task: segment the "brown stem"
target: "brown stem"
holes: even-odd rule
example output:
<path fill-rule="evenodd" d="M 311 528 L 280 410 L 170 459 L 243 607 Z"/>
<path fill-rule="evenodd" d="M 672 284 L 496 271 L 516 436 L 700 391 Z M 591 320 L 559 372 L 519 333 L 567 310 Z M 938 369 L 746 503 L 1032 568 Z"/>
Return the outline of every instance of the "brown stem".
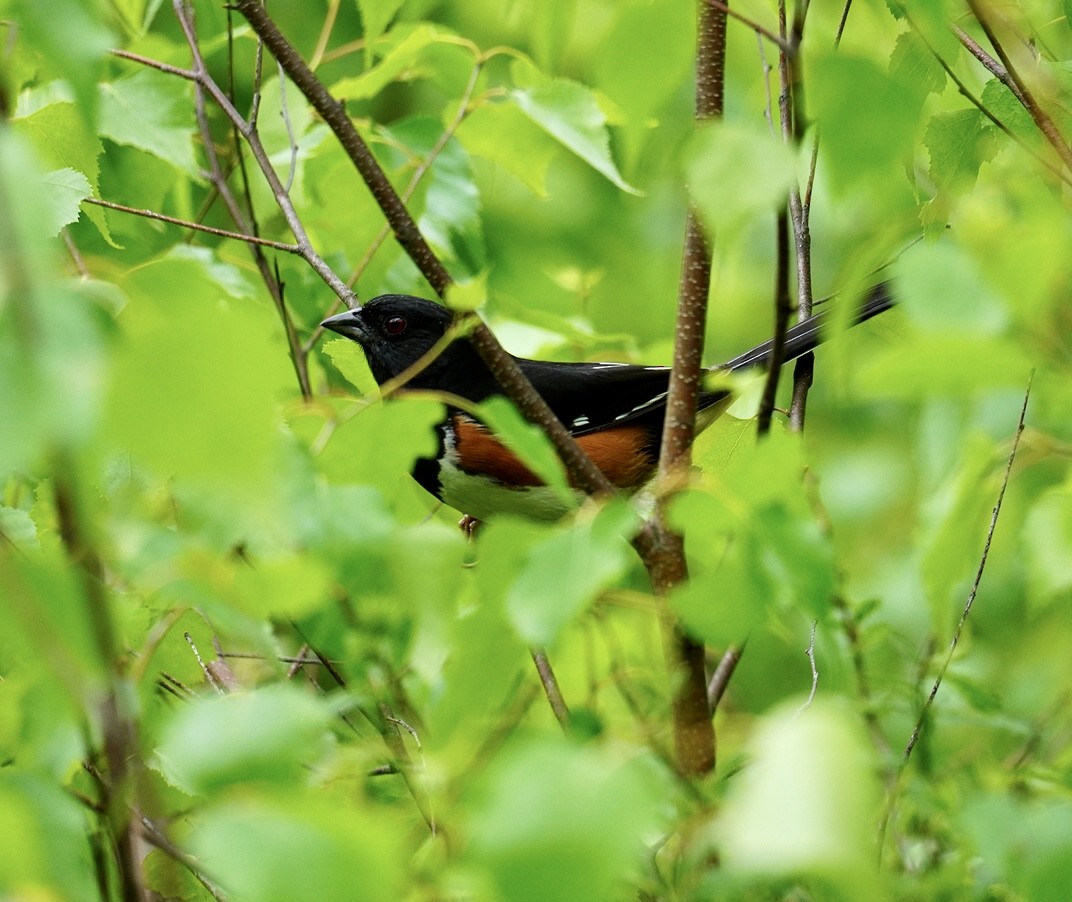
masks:
<path fill-rule="evenodd" d="M 1072 148 L 1060 133 L 1055 123 L 1046 110 L 1042 107 L 1017 70 L 997 36 L 993 27 L 979 0 L 968 0 L 968 5 L 980 25 L 1016 87 L 1016 95 L 1030 115 L 1038 128 L 1060 157 L 1066 168 L 1072 171 Z"/>
<path fill-rule="evenodd" d="M 757 434 L 763 436 L 769 432 L 776 399 L 780 371 L 784 359 L 785 337 L 792 308 L 789 298 L 789 223 L 787 210 L 783 207 L 778 214 L 776 225 L 776 259 L 773 343 L 769 367 L 766 375 L 763 394 L 757 415 Z"/>
<path fill-rule="evenodd" d="M 568 731 L 570 720 L 570 713 L 550 662 L 544 649 L 534 647 L 530 651 L 550 706 L 563 731 Z"/>
<path fill-rule="evenodd" d="M 656 596 L 662 600 L 663 616 L 671 628 L 668 644 L 679 680 L 672 703 L 675 750 L 680 770 L 688 776 L 703 776 L 715 767 L 716 743 L 707 695 L 704 645 L 689 635 L 670 617 L 666 596 L 671 589 L 688 579 L 683 537 L 666 527 L 664 502 L 658 505 L 655 517 L 639 535 L 636 544 L 647 564 Z M 697 401 L 701 385 L 702 363 L 711 268 L 710 244 L 695 210 L 688 211 L 675 330 L 675 346 L 659 460 L 659 480 L 665 485 L 672 485 L 690 467 Z M 727 14 L 724 7 L 701 2 L 698 13 L 695 114 L 698 121 L 721 117 L 723 112 Z"/>

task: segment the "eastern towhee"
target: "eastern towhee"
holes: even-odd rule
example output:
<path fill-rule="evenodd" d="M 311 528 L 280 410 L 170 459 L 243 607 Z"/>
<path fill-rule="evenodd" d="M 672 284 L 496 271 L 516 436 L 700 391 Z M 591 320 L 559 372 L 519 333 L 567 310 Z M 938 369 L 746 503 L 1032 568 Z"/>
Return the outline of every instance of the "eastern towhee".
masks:
<path fill-rule="evenodd" d="M 654 474 L 664 420 L 670 367 L 615 363 L 564 363 L 515 358 L 524 374 L 592 460 L 613 484 L 626 491 L 638 490 Z M 437 392 L 476 404 L 503 392 L 466 337 L 455 338 L 433 356 L 428 353 L 445 337 L 453 321 L 451 311 L 431 301 L 404 295 L 381 295 L 361 307 L 327 318 L 321 325 L 358 343 L 363 348 L 373 376 L 381 386 L 421 363 L 403 388 Z M 569 509 L 560 495 L 547 487 L 479 421 L 448 402 L 446 419 L 437 427 L 439 441 L 436 458 L 418 458 L 412 473 L 417 482 L 442 501 L 477 520 L 508 512 L 536 519 L 557 519 Z M 788 362 L 814 349 L 821 341 L 827 314 L 819 314 L 786 330 L 782 362 Z M 732 393 L 725 386 L 700 391 L 696 433 L 710 425 L 730 402 Z M 774 344 L 772 339 L 709 371 L 731 373 L 769 365 Z M 886 284 L 873 288 L 856 313 L 854 323 L 860 323 L 890 308 L 894 303 Z"/>

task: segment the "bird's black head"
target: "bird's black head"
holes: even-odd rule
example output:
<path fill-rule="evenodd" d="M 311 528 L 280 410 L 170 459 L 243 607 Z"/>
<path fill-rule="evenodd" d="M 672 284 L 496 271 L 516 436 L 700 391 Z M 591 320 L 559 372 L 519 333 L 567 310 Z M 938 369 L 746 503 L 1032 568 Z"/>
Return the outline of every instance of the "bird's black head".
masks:
<path fill-rule="evenodd" d="M 360 344 L 366 354 L 372 374 L 379 384 L 394 378 L 420 360 L 446 333 L 452 322 L 452 316 L 449 310 L 431 301 L 406 295 L 382 295 L 371 300 L 362 307 L 333 316 L 323 322 L 322 326 Z M 434 374 L 438 368 L 434 363 L 410 384 L 419 387 L 434 387 Z"/>

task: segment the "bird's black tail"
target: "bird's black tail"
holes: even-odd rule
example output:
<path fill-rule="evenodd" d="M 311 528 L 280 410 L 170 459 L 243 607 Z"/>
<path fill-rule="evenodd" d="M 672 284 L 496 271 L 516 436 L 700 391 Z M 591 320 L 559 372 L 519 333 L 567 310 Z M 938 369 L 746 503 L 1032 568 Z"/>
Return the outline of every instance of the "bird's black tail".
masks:
<path fill-rule="evenodd" d="M 829 312 L 822 312 L 786 330 L 782 359 L 783 363 L 790 361 L 816 348 L 824 339 L 823 333 L 831 316 Z M 889 283 L 880 283 L 871 290 L 855 314 L 853 324 L 859 324 L 891 308 L 895 302 L 890 292 Z M 770 339 L 714 369 L 734 371 L 757 367 L 765 368 L 769 365 L 775 341 Z"/>

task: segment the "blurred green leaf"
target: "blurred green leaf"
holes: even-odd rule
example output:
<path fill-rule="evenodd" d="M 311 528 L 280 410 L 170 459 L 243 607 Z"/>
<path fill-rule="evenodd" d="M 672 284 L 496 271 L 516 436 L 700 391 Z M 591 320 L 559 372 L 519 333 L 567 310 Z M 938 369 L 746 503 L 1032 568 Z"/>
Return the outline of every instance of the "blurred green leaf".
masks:
<path fill-rule="evenodd" d="M 525 641 L 538 646 L 550 645 L 569 621 L 622 574 L 631 561 L 632 553 L 627 541 L 638 526 L 635 512 L 624 502 L 606 504 L 593 519 L 583 516 L 530 549 L 522 568 L 507 593 L 507 610 L 514 626 Z"/>
<path fill-rule="evenodd" d="M 927 95 L 941 93 L 946 84 L 947 76 L 939 60 L 918 31 L 910 30 L 898 35 L 890 60 L 889 69 L 892 78 L 905 87 L 918 93 L 921 101 Z"/>
<path fill-rule="evenodd" d="M 95 898 L 98 893 L 86 832 L 90 829 L 85 812 L 73 798 L 57 785 L 6 769 L 0 772 L 0 846 L 0 893 L 13 898 L 25 895 L 30 887 L 47 887 L 64 898 Z"/>
<path fill-rule="evenodd" d="M 261 783 L 291 785 L 303 781 L 306 766 L 315 762 L 326 751 L 327 727 L 333 712 L 323 701 L 288 685 L 280 684 L 236 694 L 195 700 L 182 707 L 166 726 L 156 753 L 158 764 L 168 781 L 189 794 L 212 795 L 230 786 Z"/>
<path fill-rule="evenodd" d="M 1006 301 L 994 291 L 969 255 L 953 242 L 920 243 L 906 251 L 895 265 L 895 279 L 900 293 L 899 302 L 914 324 L 923 332 L 958 332 L 982 337 L 1000 335 L 1008 325 L 1009 315 Z"/>
<path fill-rule="evenodd" d="M 366 61 L 366 70 L 370 66 L 377 43 L 377 39 L 384 33 L 393 18 L 403 4 L 404 0 L 357 0 L 357 5 L 360 11 L 364 34 Z"/>
<path fill-rule="evenodd" d="M 420 63 L 423 52 L 432 45 L 439 42 L 452 42 L 456 40 L 446 29 L 428 24 L 417 24 L 406 23 L 396 27 L 387 35 L 379 40 L 380 45 L 387 48 L 378 63 L 361 75 L 341 79 L 330 86 L 331 94 L 346 101 L 365 99 L 375 96 L 387 86 L 397 80 L 410 80 L 425 75 Z"/>
<path fill-rule="evenodd" d="M 1028 558 L 1029 566 L 1027 571 L 1040 601 L 1049 601 L 1072 589 L 1072 491 L 1066 486 L 1053 489 L 1040 497 L 1031 508 L 1023 529 L 1024 545 Z"/>
<path fill-rule="evenodd" d="M 658 831 L 668 781 L 647 759 L 631 758 L 592 746 L 572 747 L 559 740 L 543 740 L 512 749 L 484 776 L 469 807 L 471 841 L 465 856 L 470 862 L 488 868 L 500 898 L 521 902 L 551 899 L 605 899 L 619 896 L 623 879 L 641 866 L 647 839 Z"/>
<path fill-rule="evenodd" d="M 524 183 L 532 193 L 539 197 L 546 197 L 546 175 L 551 161 L 556 153 L 556 146 L 547 133 L 535 124 L 512 103 L 484 103 L 475 107 L 458 131 L 458 138 L 473 155 L 494 162 L 510 172 Z"/>
<path fill-rule="evenodd" d="M 823 135 L 820 147 L 821 157 L 827 162 L 830 180 L 842 191 L 863 180 L 873 185 L 883 180 L 898 179 L 903 182 L 903 165 L 909 154 L 916 123 L 913 99 L 872 61 L 864 57 L 828 52 L 815 58 L 808 83 L 816 119 Z"/>
<path fill-rule="evenodd" d="M 33 48 L 38 52 L 41 63 L 43 80 L 53 73 L 64 79 L 76 98 L 76 109 L 83 117 L 92 133 L 97 113 L 98 98 L 95 80 L 102 68 L 104 57 L 116 43 L 115 36 L 101 20 L 99 10 L 93 0 L 58 0 L 45 4 L 29 0 L 15 0 L 12 11 Z"/>
<path fill-rule="evenodd" d="M 878 785 L 865 741 L 859 734 L 853 718 L 834 704 L 818 700 L 804 711 L 783 707 L 767 715 L 750 742 L 751 764 L 739 777 L 717 824 L 725 866 L 732 871 L 789 875 L 808 873 L 835 876 L 849 895 L 868 895 L 875 890 L 874 860 Z"/>
<path fill-rule="evenodd" d="M 344 804 L 310 796 L 293 798 L 253 796 L 210 808 L 198 817 L 192 829 L 191 850 L 235 902 L 319 902 L 326 899 L 358 898 L 372 902 L 392 902 L 402 896 L 402 843 L 398 824 L 391 819 L 371 816 Z"/>
<path fill-rule="evenodd" d="M 738 230 L 744 224 L 758 217 L 770 215 L 786 202 L 788 190 L 795 178 L 795 161 L 792 153 L 761 121 L 753 125 L 720 123 L 706 126 L 693 137 L 686 153 L 686 178 L 690 193 L 709 228 L 717 233 Z"/>

